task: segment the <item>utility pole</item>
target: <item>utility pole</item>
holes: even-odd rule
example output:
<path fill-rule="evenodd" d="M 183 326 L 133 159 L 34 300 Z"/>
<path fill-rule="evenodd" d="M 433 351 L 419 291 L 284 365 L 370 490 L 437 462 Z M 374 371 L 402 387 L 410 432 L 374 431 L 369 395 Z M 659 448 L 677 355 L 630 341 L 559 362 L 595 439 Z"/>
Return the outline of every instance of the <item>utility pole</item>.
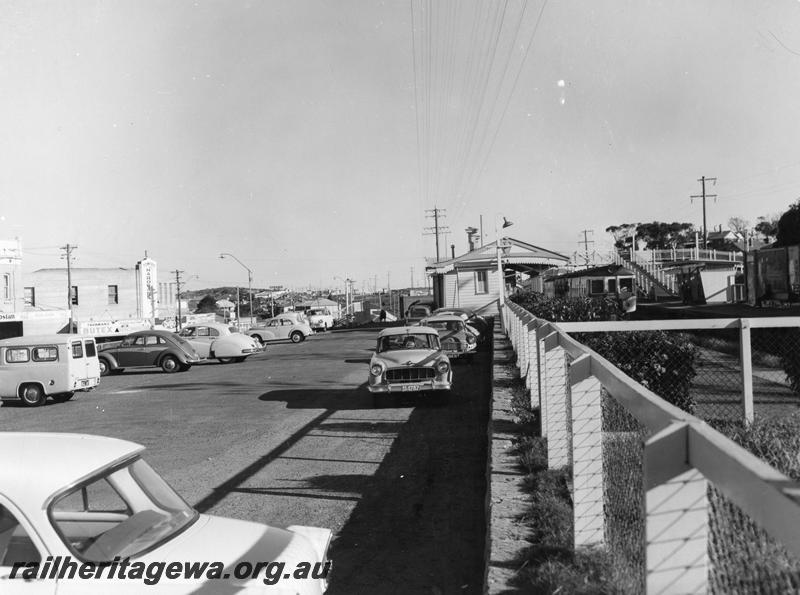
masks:
<path fill-rule="evenodd" d="M 589 257 L 588 244 L 594 244 L 594 240 L 588 240 L 588 234 L 593 234 L 595 230 L 588 230 L 586 229 L 581 231 L 584 237 L 583 241 L 578 243 L 584 245 L 584 255 L 585 263 L 588 267 L 589 261 Z"/>
<path fill-rule="evenodd" d="M 170 271 L 175 274 L 176 280 L 176 291 L 177 307 L 176 328 L 176 332 L 181 330 L 181 321 L 182 317 L 181 306 L 181 279 L 180 275 L 185 271 L 180 270 Z"/>
<path fill-rule="evenodd" d="M 413 289 L 414 287 L 414 266 L 410 267 L 410 281 L 411 283 L 410 288 Z"/>
<path fill-rule="evenodd" d="M 707 249 L 707 235 L 706 212 L 706 198 L 713 198 L 716 203 L 717 195 L 706 195 L 706 181 L 710 181 L 716 184 L 717 178 L 708 178 L 703 176 L 696 181 L 701 182 L 702 191 L 702 195 L 694 195 L 690 196 L 691 201 L 696 198 L 702 198 L 703 216 L 703 248 Z"/>
<path fill-rule="evenodd" d="M 66 251 L 62 257 L 66 259 L 67 267 L 68 297 L 69 323 L 69 333 L 73 333 L 73 301 L 71 279 L 71 267 L 72 251 L 79 247 L 68 244 L 59 249 Z"/>
<path fill-rule="evenodd" d="M 436 255 L 436 261 L 440 261 L 439 234 L 450 230 L 445 226 L 439 226 L 439 217 L 445 217 L 446 210 L 434 207 L 434 209 L 427 209 L 425 213 L 433 213 L 430 215 L 426 215 L 426 219 L 432 217 L 434 220 L 434 228 L 424 228 L 423 235 L 435 235 Z"/>

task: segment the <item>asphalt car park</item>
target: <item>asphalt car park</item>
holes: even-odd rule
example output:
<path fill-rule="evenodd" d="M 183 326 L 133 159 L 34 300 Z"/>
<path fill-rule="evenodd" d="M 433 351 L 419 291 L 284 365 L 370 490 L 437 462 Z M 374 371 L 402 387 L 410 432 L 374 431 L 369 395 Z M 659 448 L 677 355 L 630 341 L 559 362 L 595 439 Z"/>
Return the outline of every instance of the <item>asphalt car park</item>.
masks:
<path fill-rule="evenodd" d="M 131 369 L 121 375 L 104 377 L 96 391 L 77 395 L 70 401 L 31 409 L 5 403 L 0 409 L 0 430 L 81 432 L 123 438 L 146 446 L 148 462 L 194 507 L 205 513 L 279 526 L 306 525 L 331 528 L 335 534 L 329 555 L 334 562 L 328 593 L 477 593 L 482 591 L 483 572 L 486 441 L 490 355 L 478 352 L 472 364 L 455 366 L 453 393 L 448 405 L 434 404 L 421 394 L 399 395 L 389 407 L 375 409 L 366 386 L 370 358 L 376 345 L 377 330 L 327 333 L 297 344 L 279 342 L 233 366 L 209 360 L 182 374 L 165 374 L 158 369 Z"/>

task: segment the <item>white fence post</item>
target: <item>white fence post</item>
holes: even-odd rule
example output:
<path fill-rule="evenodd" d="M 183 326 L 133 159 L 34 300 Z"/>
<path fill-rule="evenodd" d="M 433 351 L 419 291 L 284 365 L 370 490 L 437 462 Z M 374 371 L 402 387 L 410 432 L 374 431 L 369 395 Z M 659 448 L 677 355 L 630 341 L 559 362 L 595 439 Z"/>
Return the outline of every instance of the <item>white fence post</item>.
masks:
<path fill-rule="evenodd" d="M 527 374 L 525 378 L 525 382 L 526 388 L 530 391 L 531 401 L 531 406 L 533 407 L 539 404 L 539 367 L 538 344 L 536 338 L 536 333 L 537 321 L 534 319 L 526 325 L 526 339 L 528 359 Z"/>
<path fill-rule="evenodd" d="M 672 424 L 646 441 L 644 452 L 644 478 L 646 525 L 646 591 L 649 595 L 673 593 L 706 593 L 708 589 L 708 483 L 701 473 L 689 465 L 689 428 L 686 422 Z"/>
<path fill-rule="evenodd" d="M 553 331 L 549 324 L 545 323 L 536 328 L 535 333 L 537 348 L 538 367 L 539 377 L 539 390 L 538 394 L 539 398 L 541 436 L 546 438 L 548 435 L 548 422 L 549 412 L 547 392 L 546 373 L 546 362 L 545 358 L 546 354 L 545 341 L 546 337 Z"/>
<path fill-rule="evenodd" d="M 547 429 L 548 468 L 553 469 L 565 466 L 570 463 L 569 434 L 568 424 L 571 420 L 568 408 L 568 394 L 566 352 L 559 344 L 559 336 L 557 332 L 552 332 L 544 338 L 545 361 L 544 370 L 545 397 L 547 402 L 546 409 L 547 415 L 544 419 Z"/>
<path fill-rule="evenodd" d="M 601 383 L 591 372 L 591 357 L 587 353 L 573 361 L 569 368 L 569 381 L 571 393 L 573 486 L 574 547 L 604 544 L 604 534 L 604 500 L 602 438 Z"/>
<path fill-rule="evenodd" d="M 740 356 L 742 387 L 742 396 L 743 416 L 746 424 L 752 424 L 754 420 L 753 386 L 752 371 L 752 357 L 751 340 L 750 319 L 740 319 Z"/>

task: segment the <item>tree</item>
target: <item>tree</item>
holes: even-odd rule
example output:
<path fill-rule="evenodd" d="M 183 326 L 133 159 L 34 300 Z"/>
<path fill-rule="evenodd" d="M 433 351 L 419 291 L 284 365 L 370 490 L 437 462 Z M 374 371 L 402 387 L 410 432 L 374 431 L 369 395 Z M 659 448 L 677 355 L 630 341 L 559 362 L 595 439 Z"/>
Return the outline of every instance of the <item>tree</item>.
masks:
<path fill-rule="evenodd" d="M 777 236 L 777 231 L 779 216 L 774 214 L 771 215 L 758 217 L 758 223 L 754 226 L 754 230 L 762 236 L 767 243 Z"/>
<path fill-rule="evenodd" d="M 730 230 L 738 234 L 745 239 L 750 228 L 750 222 L 747 220 L 740 217 L 731 217 L 728 221 L 728 225 Z"/>
<path fill-rule="evenodd" d="M 777 229 L 776 237 L 778 246 L 787 246 L 800 244 L 800 198 L 794 204 L 790 205 L 789 209 L 781 215 L 777 223 Z"/>
<path fill-rule="evenodd" d="M 606 232 L 611 234 L 615 241 L 614 246 L 617 248 L 623 248 L 630 244 L 631 237 L 636 228 L 636 224 L 625 223 L 618 226 L 610 226 L 605 229 Z"/>
<path fill-rule="evenodd" d="M 216 304 L 216 300 L 212 295 L 207 295 L 201 299 L 196 308 L 195 313 L 212 313 L 216 312 L 217 308 Z"/>

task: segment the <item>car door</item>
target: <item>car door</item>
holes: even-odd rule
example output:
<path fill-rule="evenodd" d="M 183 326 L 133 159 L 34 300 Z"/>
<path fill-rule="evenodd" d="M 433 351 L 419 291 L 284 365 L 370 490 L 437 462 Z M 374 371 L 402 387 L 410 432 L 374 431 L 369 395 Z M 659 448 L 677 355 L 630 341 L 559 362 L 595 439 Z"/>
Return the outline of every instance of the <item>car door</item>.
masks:
<path fill-rule="evenodd" d="M 201 358 L 208 358 L 210 351 L 213 338 L 211 337 L 210 328 L 206 326 L 198 326 L 193 328 L 194 332 L 190 338 L 182 334 L 192 346 Z"/>
<path fill-rule="evenodd" d="M 24 516 L 11 503 L 0 496 L 0 592 L 4 595 L 55 595 L 57 587 L 56 579 L 41 579 L 30 576 L 23 575 L 23 569 L 17 568 L 15 578 L 11 578 L 15 563 L 32 563 L 41 564 L 46 558 L 48 554 Z"/>
<path fill-rule="evenodd" d="M 159 364 L 159 360 L 161 355 L 168 345 L 165 339 L 158 335 L 149 335 L 144 335 L 143 364 L 140 365 L 151 366 L 155 366 Z"/>
<path fill-rule="evenodd" d="M 268 330 L 272 331 L 278 339 L 283 339 L 288 338 L 288 327 L 284 326 L 281 319 L 273 319 L 267 324 Z"/>
<path fill-rule="evenodd" d="M 147 365 L 145 346 L 145 335 L 129 335 L 123 341 L 120 347 L 115 350 L 114 354 L 120 367 L 134 367 Z"/>

